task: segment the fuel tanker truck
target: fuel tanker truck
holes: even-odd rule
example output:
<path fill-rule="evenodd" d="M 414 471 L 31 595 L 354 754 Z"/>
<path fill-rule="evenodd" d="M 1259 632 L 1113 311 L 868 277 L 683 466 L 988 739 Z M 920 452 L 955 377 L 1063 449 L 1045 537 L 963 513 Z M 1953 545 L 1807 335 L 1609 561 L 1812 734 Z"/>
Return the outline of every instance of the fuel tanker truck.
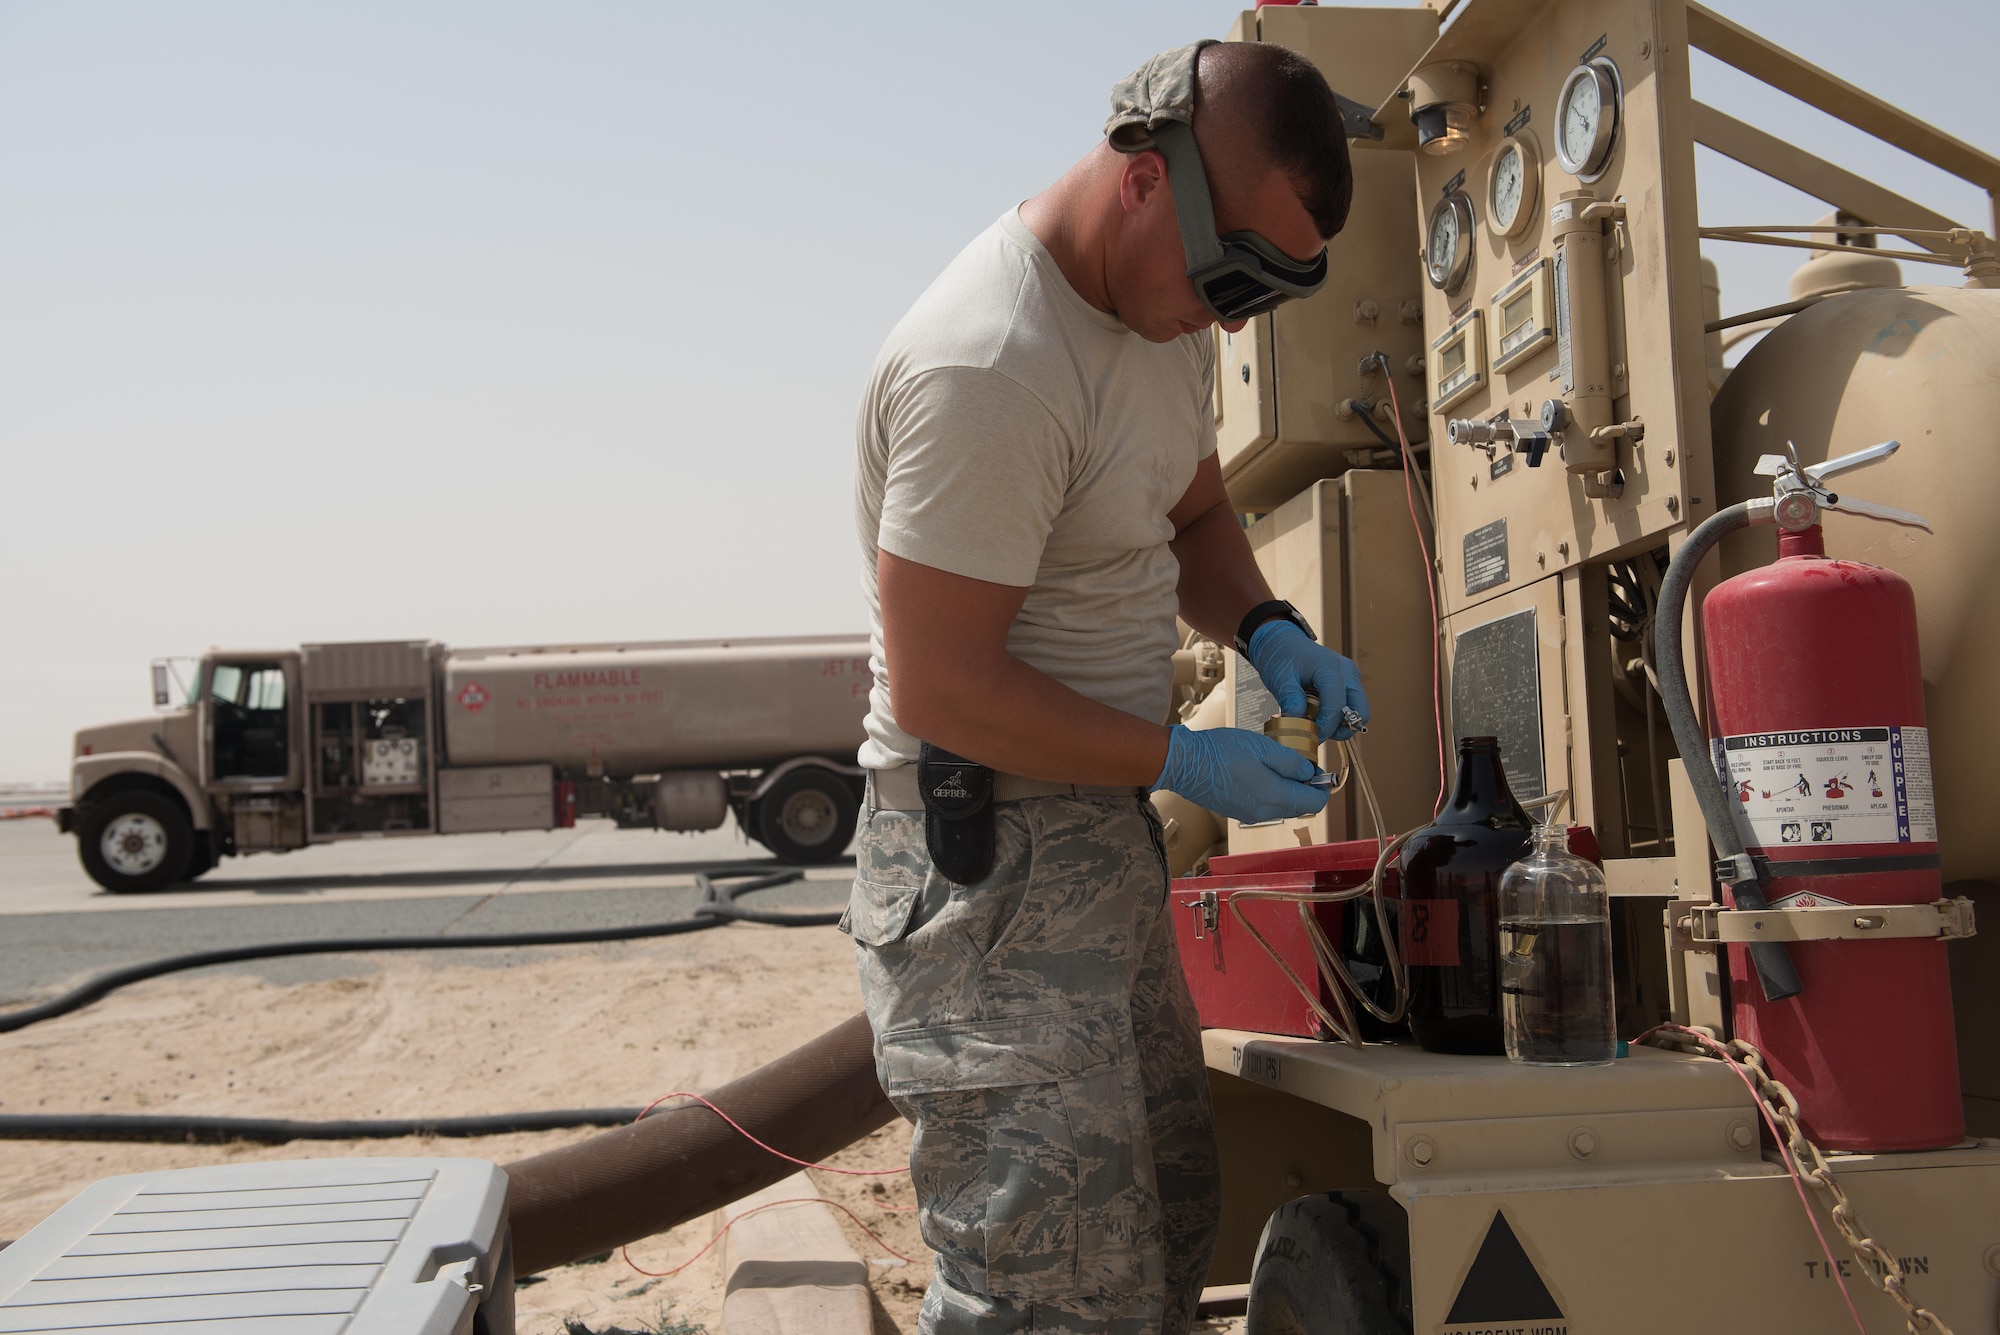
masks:
<path fill-rule="evenodd" d="M 423 641 L 309 644 L 295 650 L 211 652 L 196 661 L 179 702 L 172 664 L 153 665 L 155 717 L 82 729 L 75 735 L 70 805 L 58 811 L 59 827 L 77 836 L 80 860 L 93 879 L 112 892 L 147 892 L 206 873 L 222 857 L 357 839 L 570 828 L 580 818 L 607 818 L 622 827 L 694 832 L 718 827 L 733 813 L 740 829 L 785 861 L 806 864 L 837 858 L 851 839 L 862 790 L 855 759 L 867 706 L 869 649 L 862 636 L 460 649 Z"/>
<path fill-rule="evenodd" d="M 1995 1330 L 2000 1290 L 2000 951 L 1976 920 L 2000 910 L 2000 453 L 2000 268 L 1991 239 L 2000 160 L 1690 0 L 1443 0 L 1405 7 L 1263 6 L 1234 18 L 1229 39 L 1283 43 L 1315 61 L 1344 102 L 1356 188 L 1324 289 L 1216 336 L 1218 456 L 1269 582 L 1360 666 L 1374 710 L 1367 737 L 1316 751 L 1337 789 L 1313 819 L 1242 826 L 1163 794 L 1162 880 L 1202 1029 L 1222 1168 L 1222 1223 L 1204 1302 L 1246 1310 L 1250 1335 L 1650 1335 Z M 711 1096 L 734 1124 L 691 1106 L 510 1165 L 476 1255 L 487 1274 L 544 1269 L 673 1226 L 779 1180 L 798 1159 L 820 1159 L 892 1118 L 860 1016 Z M 424 650 L 429 755 L 597 787 L 606 809 L 669 758 L 614 749 L 611 730 L 562 722 L 509 731 L 546 663 Z M 1979 216 L 1953 218 L 1801 148 L 1789 117 L 1828 115 L 1977 188 Z M 1804 257 L 1786 301 L 1730 311 L 1707 250 L 1782 245 Z M 1266 727 L 1275 703 L 1235 654 L 1180 699 L 1189 726 Z M 1742 220 L 1697 178 L 1697 144 L 1817 202 L 1791 218 Z M 1590 1018 L 1587 1062 L 1525 1062 L 1508 1016 Z M 215 804 L 209 771 L 189 767 L 183 802 L 235 835 L 309 797 L 299 771 L 268 807 Z M 215 704 L 151 746 L 142 724 L 115 741 L 150 767 L 205 764 Z M 1694 51 L 1764 86 L 1733 115 L 1692 95 Z M 700 756 L 750 771 L 808 747 Z M 1566 910 L 1517 894 L 1563 867 Z M 310 652 L 287 667 L 286 689 L 314 691 Z M 288 755 L 342 757 L 299 731 Z M 80 754 L 78 798 L 103 789 Z"/>

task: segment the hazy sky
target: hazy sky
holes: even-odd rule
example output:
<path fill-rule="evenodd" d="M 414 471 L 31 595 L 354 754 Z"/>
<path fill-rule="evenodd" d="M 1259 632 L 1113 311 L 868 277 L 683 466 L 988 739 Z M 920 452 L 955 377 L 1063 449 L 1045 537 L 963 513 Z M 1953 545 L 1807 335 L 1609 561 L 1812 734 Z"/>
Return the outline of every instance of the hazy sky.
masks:
<path fill-rule="evenodd" d="M 460 644 L 860 630 L 864 623 L 849 502 L 853 414 L 866 369 L 889 326 L 966 240 L 1093 145 L 1110 83 L 1151 52 L 1227 28 L 1231 7 L 1185 0 L 868 5 L 564 3 L 5 3 L 0 3 L 0 651 L 0 781 L 62 779 L 75 727 L 146 712 L 151 656 L 316 640 L 429 637 Z M 2000 5 L 1978 0 L 1899 7 L 1861 0 L 1713 0 L 1725 13 L 1981 147 L 2000 148 L 1984 67 L 2000 39 Z M 1697 56 L 1696 94 L 1977 227 L 1988 219 L 1980 194 Z M 1712 223 L 1810 221 L 1825 209 L 1703 152 L 1703 220 Z M 1717 246 L 1728 311 L 1784 300 L 1790 254 Z"/>

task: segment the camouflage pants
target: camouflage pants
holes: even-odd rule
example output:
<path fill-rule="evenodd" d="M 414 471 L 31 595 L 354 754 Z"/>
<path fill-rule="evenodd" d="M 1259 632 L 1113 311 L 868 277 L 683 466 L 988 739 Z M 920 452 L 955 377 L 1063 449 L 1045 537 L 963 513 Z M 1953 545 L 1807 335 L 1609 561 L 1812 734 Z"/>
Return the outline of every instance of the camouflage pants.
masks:
<path fill-rule="evenodd" d="M 1161 833 L 1150 803 L 1135 798 L 1064 796 L 1003 803 L 996 808 L 996 862 L 991 875 L 971 887 L 956 886 L 931 869 L 920 813 L 871 812 L 859 843 L 858 873 L 844 927 L 854 938 L 882 1087 L 915 1129 L 911 1157 L 921 1231 L 937 1262 L 919 1324 L 924 1335 L 1029 1331 L 1054 1335 L 1181 1335 L 1189 1328 L 1216 1237 L 1219 1183 L 1210 1104 L 1194 1009 L 1182 973 L 1169 910 Z"/>

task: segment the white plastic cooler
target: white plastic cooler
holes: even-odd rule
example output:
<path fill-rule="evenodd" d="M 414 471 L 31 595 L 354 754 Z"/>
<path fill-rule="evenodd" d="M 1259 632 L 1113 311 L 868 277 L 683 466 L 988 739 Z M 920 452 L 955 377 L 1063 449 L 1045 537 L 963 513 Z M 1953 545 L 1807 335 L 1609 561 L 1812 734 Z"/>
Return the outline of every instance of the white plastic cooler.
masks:
<path fill-rule="evenodd" d="M 383 1158 L 244 1163 L 114 1177 L 95 1183 L 0 1254 L 0 1333 L 173 1331 L 189 1335 L 512 1335 L 512 1274 L 505 1247 L 507 1177 L 498 1166 L 484 1160 Z"/>

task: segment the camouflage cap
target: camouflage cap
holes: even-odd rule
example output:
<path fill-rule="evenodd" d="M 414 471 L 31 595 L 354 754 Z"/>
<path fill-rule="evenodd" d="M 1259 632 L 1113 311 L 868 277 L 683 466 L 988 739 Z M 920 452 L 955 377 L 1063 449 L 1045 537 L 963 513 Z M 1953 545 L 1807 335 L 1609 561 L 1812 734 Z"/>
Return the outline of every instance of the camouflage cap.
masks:
<path fill-rule="evenodd" d="M 1114 86 L 1111 93 L 1112 113 L 1105 125 L 1105 133 L 1113 149 L 1130 154 L 1155 147 L 1155 132 L 1175 122 L 1192 128 L 1196 90 L 1196 62 L 1201 49 L 1216 42 L 1206 39 L 1156 55 Z"/>

